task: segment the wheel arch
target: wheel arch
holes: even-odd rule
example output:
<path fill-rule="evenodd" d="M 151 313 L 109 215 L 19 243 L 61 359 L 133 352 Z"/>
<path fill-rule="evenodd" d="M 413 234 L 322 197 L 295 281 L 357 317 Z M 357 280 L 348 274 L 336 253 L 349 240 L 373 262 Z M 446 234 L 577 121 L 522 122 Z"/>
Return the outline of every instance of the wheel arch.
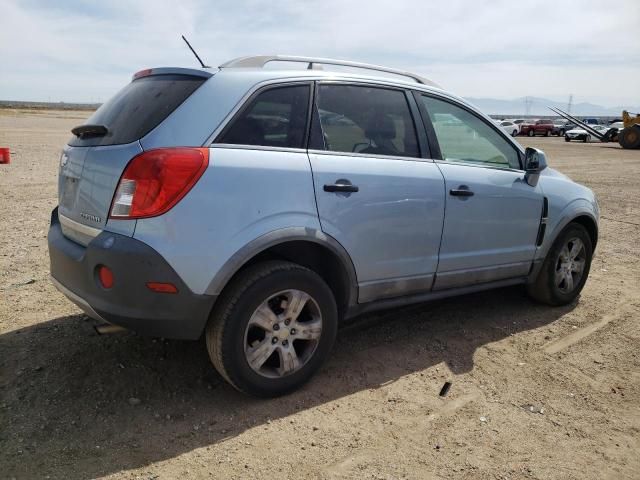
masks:
<path fill-rule="evenodd" d="M 536 258 L 542 260 L 545 258 L 551 246 L 568 225 L 572 223 L 577 223 L 583 226 L 587 231 L 592 242 L 593 251 L 594 251 L 598 240 L 598 223 L 596 214 L 590 210 L 586 201 L 581 199 L 568 206 L 560 214 L 561 219 L 545 237 L 543 245 L 537 253 Z"/>
<path fill-rule="evenodd" d="M 557 225 L 544 243 L 544 248 L 540 249 L 537 254 L 526 282 L 530 284 L 535 281 L 547 255 L 553 244 L 562 233 L 570 224 L 575 223 L 583 226 L 586 230 L 592 242 L 592 252 L 595 252 L 596 245 L 598 240 L 598 224 L 596 218 L 591 214 L 583 210 L 576 212 L 571 216 L 567 216 L 564 222 L 561 222 Z"/>
<path fill-rule="evenodd" d="M 598 239 L 598 226 L 595 220 L 589 215 L 584 214 L 576 217 L 571 220 L 567 225 L 571 223 L 577 223 L 583 226 L 587 231 L 591 240 L 593 251 L 595 251 L 596 246 Z"/>
<path fill-rule="evenodd" d="M 212 295 L 219 295 L 234 277 L 241 271 L 249 266 L 261 261 L 273 259 L 287 260 L 304 266 L 314 271 L 322 277 L 334 294 L 340 315 L 344 315 L 348 308 L 357 302 L 357 279 L 355 269 L 350 257 L 342 245 L 336 240 L 320 231 L 301 227 L 277 230 L 266 234 L 251 242 L 236 252 L 224 265 L 212 280 L 205 292 Z"/>

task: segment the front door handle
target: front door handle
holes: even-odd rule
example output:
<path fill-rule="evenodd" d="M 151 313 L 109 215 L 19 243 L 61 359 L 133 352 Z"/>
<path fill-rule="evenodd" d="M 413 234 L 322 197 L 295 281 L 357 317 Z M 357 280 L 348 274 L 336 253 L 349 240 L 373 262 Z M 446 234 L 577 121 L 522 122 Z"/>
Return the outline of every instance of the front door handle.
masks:
<path fill-rule="evenodd" d="M 457 189 L 452 189 L 449 191 L 450 195 L 455 196 L 466 197 L 470 197 L 474 195 L 474 192 L 470 190 L 468 186 L 464 185 L 460 185 Z"/>
<path fill-rule="evenodd" d="M 354 193 L 359 191 L 359 187 L 350 183 L 345 182 L 341 181 L 338 181 L 334 184 L 324 184 L 323 190 L 327 192 L 339 192 Z"/>

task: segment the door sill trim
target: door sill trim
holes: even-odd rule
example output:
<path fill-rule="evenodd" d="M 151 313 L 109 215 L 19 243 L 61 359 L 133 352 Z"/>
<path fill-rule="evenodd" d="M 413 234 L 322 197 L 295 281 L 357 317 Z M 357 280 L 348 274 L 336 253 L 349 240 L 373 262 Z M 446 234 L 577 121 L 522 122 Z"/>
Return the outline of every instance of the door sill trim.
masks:
<path fill-rule="evenodd" d="M 358 302 L 362 303 L 419 293 L 432 290 L 434 278 L 434 274 L 428 274 L 426 275 L 421 275 L 406 277 L 395 278 L 390 280 L 381 280 L 365 282 L 359 284 L 359 289 Z"/>
<path fill-rule="evenodd" d="M 452 288 L 444 290 L 433 291 L 417 294 L 357 304 L 349 308 L 345 315 L 345 319 L 352 318 L 366 313 L 393 308 L 397 308 L 414 304 L 423 303 L 446 298 L 474 293 L 497 288 L 502 288 L 526 283 L 528 277 L 518 277 L 509 279 L 490 282 L 463 287 Z"/>

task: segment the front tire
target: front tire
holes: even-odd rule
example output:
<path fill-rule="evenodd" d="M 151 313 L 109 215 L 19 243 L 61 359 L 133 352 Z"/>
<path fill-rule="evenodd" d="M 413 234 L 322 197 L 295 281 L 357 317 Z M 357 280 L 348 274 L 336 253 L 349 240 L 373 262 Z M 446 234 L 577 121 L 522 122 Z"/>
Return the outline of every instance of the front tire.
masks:
<path fill-rule="evenodd" d="M 565 136 L 565 142 L 570 142 L 571 139 L 567 136 Z"/>
<path fill-rule="evenodd" d="M 529 137 L 533 137 L 535 134 L 534 130 L 532 129 L 528 131 L 528 135 Z"/>
<path fill-rule="evenodd" d="M 332 291 L 317 273 L 299 265 L 283 261 L 267 261 L 249 267 L 232 280 L 217 302 L 206 329 L 206 343 L 210 358 L 216 369 L 232 386 L 241 391 L 258 397 L 273 397 L 282 395 L 298 388 L 311 378 L 329 356 L 337 333 L 338 317 L 336 304 Z"/>
<path fill-rule="evenodd" d="M 590 236 L 584 226 L 576 223 L 570 223 L 554 242 L 547 255 L 535 281 L 527 286 L 528 295 L 540 302 L 555 306 L 564 305 L 570 303 L 579 295 L 585 284 L 589 273 L 593 252 L 593 248 Z"/>

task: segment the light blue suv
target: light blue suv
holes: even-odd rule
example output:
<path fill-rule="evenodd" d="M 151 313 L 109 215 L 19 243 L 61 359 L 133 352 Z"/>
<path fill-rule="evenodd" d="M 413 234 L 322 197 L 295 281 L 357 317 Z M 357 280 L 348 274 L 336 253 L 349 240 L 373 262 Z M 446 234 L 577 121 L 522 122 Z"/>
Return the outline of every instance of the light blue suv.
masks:
<path fill-rule="evenodd" d="M 303 57 L 261 56 L 236 59 L 214 69 L 154 68 L 137 73 L 130 84 L 97 110 L 87 123 L 75 128 L 60 160 L 59 205 L 52 213 L 49 241 L 52 279 L 56 286 L 91 317 L 145 334 L 180 339 L 197 339 L 204 335 L 213 365 L 235 387 L 256 396 L 274 396 L 290 391 L 305 382 L 328 357 L 341 321 L 364 312 L 517 284 L 525 284 L 532 297 L 554 306 L 574 301 L 585 284 L 598 235 L 598 206 L 593 192 L 548 167 L 543 152 L 523 148 L 474 107 L 418 75 L 372 65 Z M 287 62 L 288 70 L 271 68 L 279 62 Z M 325 70 L 338 64 L 339 72 Z"/>

